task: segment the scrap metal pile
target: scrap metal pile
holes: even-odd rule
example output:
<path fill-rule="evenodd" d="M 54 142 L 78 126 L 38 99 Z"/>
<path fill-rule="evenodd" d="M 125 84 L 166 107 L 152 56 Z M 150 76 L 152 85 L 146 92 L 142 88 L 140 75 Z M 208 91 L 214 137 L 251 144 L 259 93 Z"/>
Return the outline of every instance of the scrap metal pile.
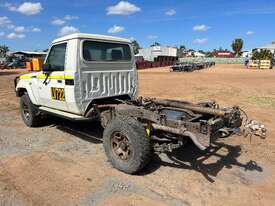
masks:
<path fill-rule="evenodd" d="M 11 61 L 5 61 L 7 62 L 0 63 L 0 70 L 7 69 L 12 69 L 25 67 L 25 61 L 23 61 L 19 59 L 15 59 Z"/>
<path fill-rule="evenodd" d="M 199 70 L 209 68 L 213 66 L 215 66 L 215 62 L 211 61 L 201 62 L 203 61 L 199 61 L 195 62 L 177 62 L 175 65 L 171 66 L 170 71 L 173 72 L 192 72 L 196 70 Z"/>

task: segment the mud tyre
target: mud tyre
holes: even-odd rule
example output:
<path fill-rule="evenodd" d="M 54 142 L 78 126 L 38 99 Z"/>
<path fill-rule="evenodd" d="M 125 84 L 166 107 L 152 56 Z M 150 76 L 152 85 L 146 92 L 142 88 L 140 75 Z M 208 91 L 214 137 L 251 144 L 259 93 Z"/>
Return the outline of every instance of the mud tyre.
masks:
<path fill-rule="evenodd" d="M 42 121 L 42 119 L 36 106 L 32 104 L 32 103 L 28 95 L 29 94 L 25 94 L 20 97 L 20 110 L 21 116 L 25 124 L 29 127 L 36 127 L 40 125 Z"/>
<path fill-rule="evenodd" d="M 136 120 L 134 118 L 118 116 L 111 120 L 105 129 L 103 135 L 103 144 L 106 155 L 108 159 L 111 163 L 113 167 L 125 173 L 130 174 L 135 174 L 142 170 L 148 163 L 151 159 L 152 155 L 152 149 L 151 142 L 149 138 L 146 134 L 145 128 Z"/>

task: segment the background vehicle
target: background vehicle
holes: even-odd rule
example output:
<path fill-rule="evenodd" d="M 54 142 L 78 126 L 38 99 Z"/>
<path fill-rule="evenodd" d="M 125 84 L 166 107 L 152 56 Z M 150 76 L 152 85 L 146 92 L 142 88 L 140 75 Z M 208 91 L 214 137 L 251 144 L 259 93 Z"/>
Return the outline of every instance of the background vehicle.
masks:
<path fill-rule="evenodd" d="M 114 37 L 86 34 L 74 34 L 57 39 L 53 42 L 43 66 L 43 71 L 24 75 L 15 79 L 16 93 L 20 100 L 20 106 L 22 117 L 27 126 L 38 126 L 44 114 L 51 114 L 74 120 L 80 120 L 99 119 L 104 128 L 103 143 L 106 155 L 114 167 L 124 172 L 131 174 L 138 172 L 149 162 L 153 151 L 160 152 L 172 151 L 183 146 L 187 140 L 191 139 L 196 146 L 202 150 L 207 149 L 213 141 L 220 137 L 226 137 L 238 130 L 242 123 L 241 113 L 238 107 L 222 108 L 214 102 L 205 102 L 196 104 L 184 101 L 167 100 L 151 98 L 138 98 L 138 84 L 132 45 L 130 40 Z"/>

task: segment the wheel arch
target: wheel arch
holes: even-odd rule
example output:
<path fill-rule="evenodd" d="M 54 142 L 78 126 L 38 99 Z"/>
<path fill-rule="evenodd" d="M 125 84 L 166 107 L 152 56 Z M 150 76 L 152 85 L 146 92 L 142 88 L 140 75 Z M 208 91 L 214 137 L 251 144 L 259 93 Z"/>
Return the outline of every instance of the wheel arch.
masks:
<path fill-rule="evenodd" d="M 19 97 L 23 96 L 24 94 L 28 93 L 26 88 L 18 88 L 16 91 L 16 96 Z"/>
<path fill-rule="evenodd" d="M 31 101 L 34 105 L 38 105 L 38 103 L 37 99 L 34 94 L 30 85 L 28 84 L 30 83 L 24 83 L 26 82 L 19 81 L 16 88 L 16 96 L 19 97 L 20 97 L 27 93 Z"/>

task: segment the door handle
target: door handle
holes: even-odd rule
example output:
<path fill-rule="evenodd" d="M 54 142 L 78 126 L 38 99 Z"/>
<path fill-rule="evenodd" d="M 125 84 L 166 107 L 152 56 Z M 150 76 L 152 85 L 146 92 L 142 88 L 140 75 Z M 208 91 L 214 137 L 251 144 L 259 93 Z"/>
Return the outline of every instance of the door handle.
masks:
<path fill-rule="evenodd" d="M 57 80 L 57 83 L 62 83 L 62 80 Z"/>

